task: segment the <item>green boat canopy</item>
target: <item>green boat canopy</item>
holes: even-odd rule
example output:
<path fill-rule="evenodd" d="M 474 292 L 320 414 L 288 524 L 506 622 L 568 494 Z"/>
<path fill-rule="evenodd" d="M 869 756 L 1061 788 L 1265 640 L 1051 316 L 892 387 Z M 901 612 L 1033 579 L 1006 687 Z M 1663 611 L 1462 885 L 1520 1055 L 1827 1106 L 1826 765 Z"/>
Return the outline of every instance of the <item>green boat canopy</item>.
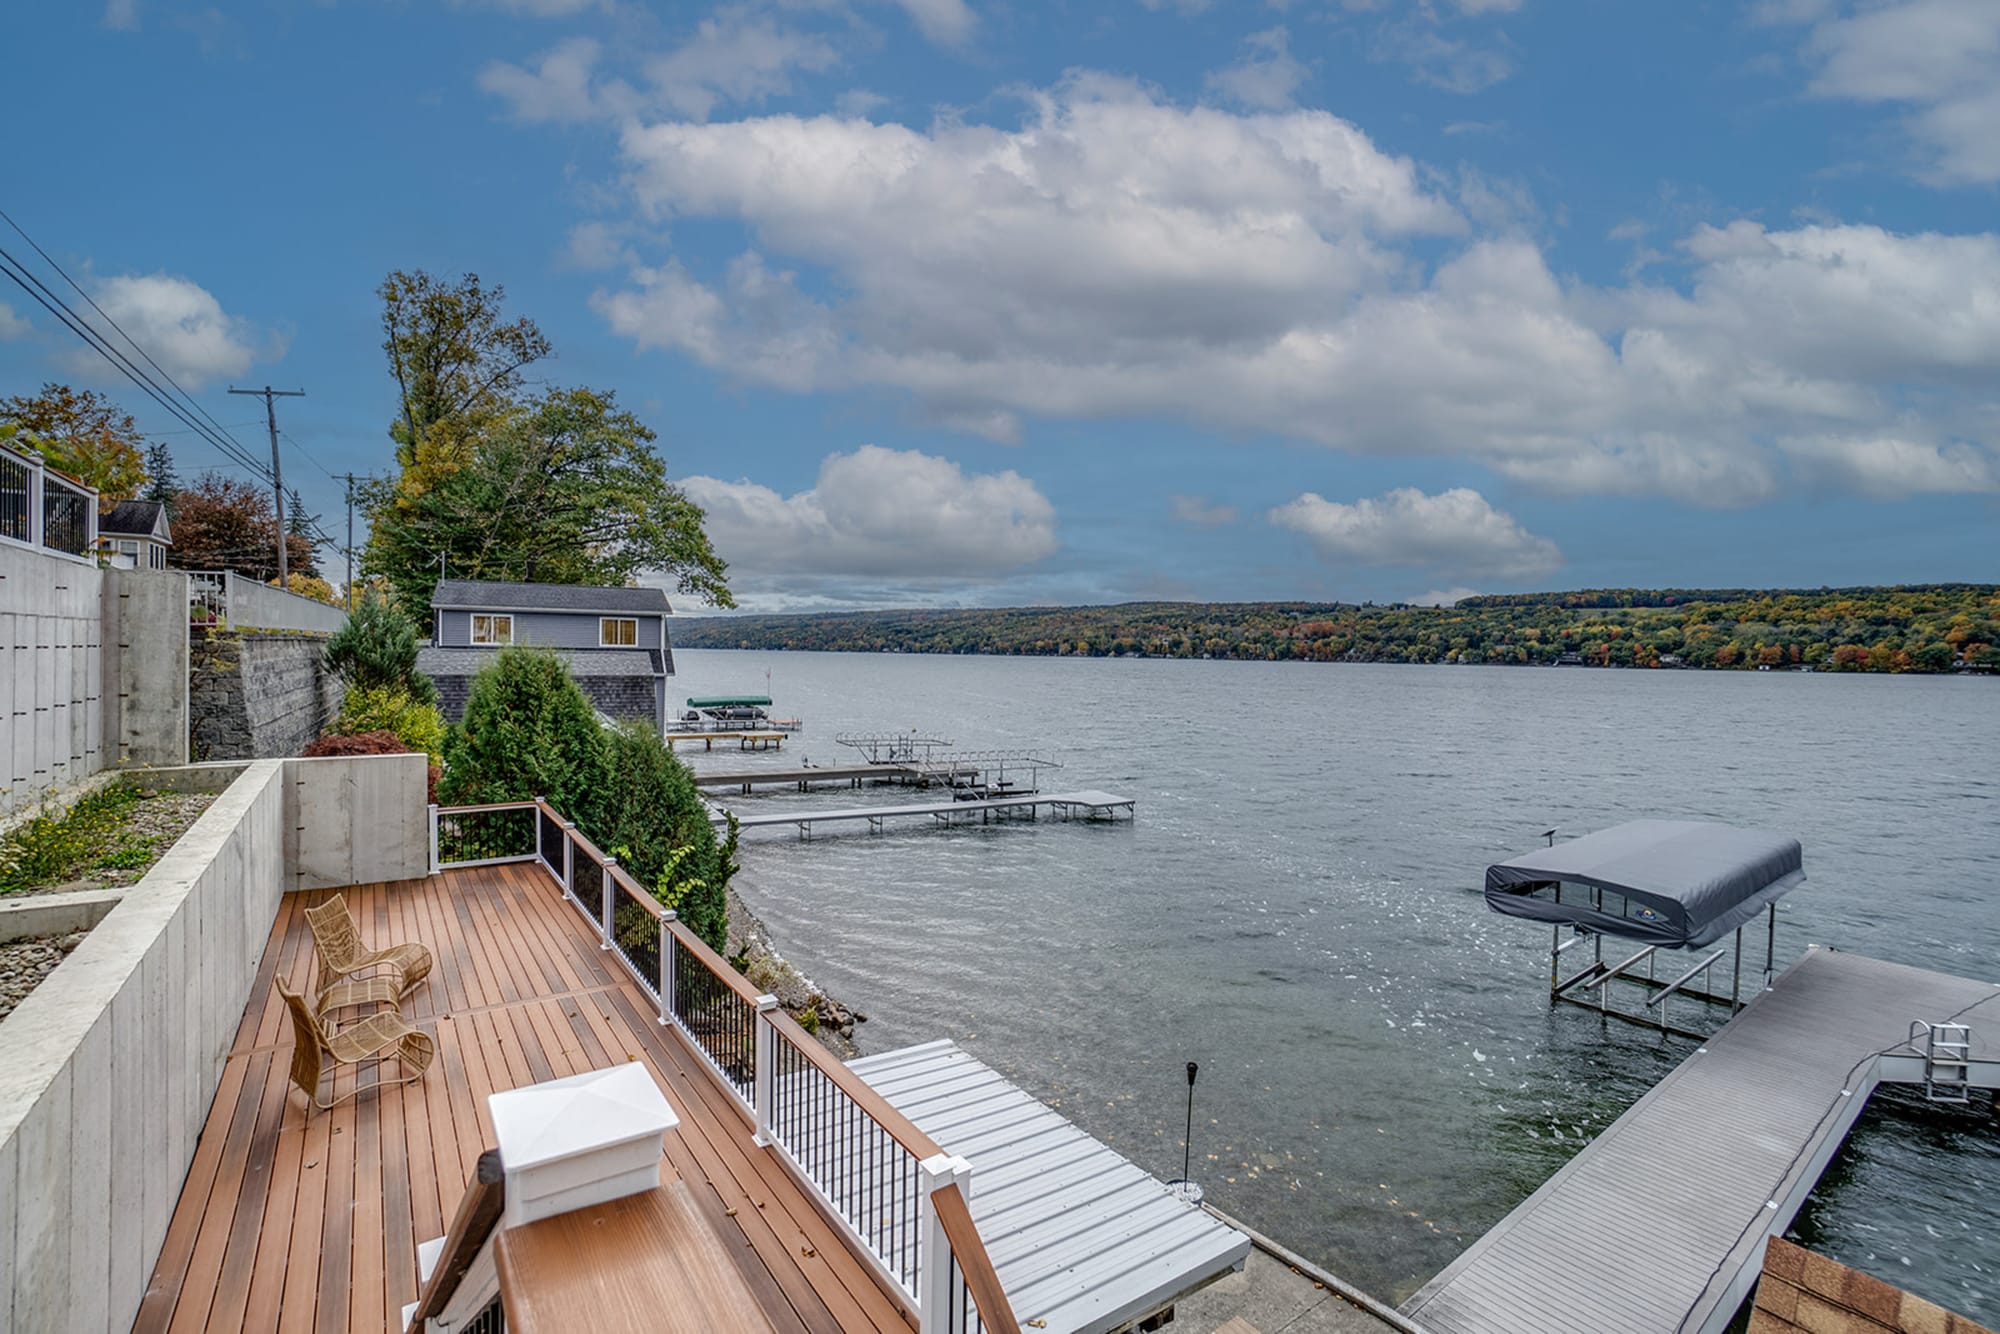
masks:
<path fill-rule="evenodd" d="M 762 695 L 727 695 L 708 697 L 689 697 L 686 701 L 686 707 L 700 709 L 734 707 L 763 707 L 772 705 L 772 698 Z"/>

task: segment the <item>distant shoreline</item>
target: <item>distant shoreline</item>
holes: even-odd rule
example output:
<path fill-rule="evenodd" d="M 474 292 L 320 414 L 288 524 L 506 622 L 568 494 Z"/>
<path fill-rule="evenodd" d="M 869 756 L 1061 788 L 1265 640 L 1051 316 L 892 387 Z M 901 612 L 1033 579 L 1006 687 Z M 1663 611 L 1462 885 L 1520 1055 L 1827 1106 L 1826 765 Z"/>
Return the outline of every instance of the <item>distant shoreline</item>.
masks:
<path fill-rule="evenodd" d="M 1825 590 L 1606 590 L 1469 597 L 1450 607 L 1322 603 L 1132 603 L 1104 606 L 901 610 L 673 618 L 670 634 L 679 648 L 1364 663 L 1563 666 L 1671 670 L 1794 670 L 1843 673 L 2000 675 L 2000 584 L 1938 584 Z"/>

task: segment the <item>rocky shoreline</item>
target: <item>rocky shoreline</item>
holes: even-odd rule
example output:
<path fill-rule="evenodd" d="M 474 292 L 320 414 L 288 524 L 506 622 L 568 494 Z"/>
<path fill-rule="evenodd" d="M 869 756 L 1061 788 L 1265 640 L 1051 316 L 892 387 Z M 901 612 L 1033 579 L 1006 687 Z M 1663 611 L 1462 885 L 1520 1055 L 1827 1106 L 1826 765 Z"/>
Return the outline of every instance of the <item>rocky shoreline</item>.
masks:
<path fill-rule="evenodd" d="M 860 1054 L 854 1039 L 856 1026 L 868 1017 L 830 996 L 779 952 L 764 922 L 750 909 L 736 887 L 748 882 L 740 869 L 727 889 L 727 939 L 725 953 L 761 991 L 777 997 L 784 1009 L 840 1059 L 847 1060 Z"/>

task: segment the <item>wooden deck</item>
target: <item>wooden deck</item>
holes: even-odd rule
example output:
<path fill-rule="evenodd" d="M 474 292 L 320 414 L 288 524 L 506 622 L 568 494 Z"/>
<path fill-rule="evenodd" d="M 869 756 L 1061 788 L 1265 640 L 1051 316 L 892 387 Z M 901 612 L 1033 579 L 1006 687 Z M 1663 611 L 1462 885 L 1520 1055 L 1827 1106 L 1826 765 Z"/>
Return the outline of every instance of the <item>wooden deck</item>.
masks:
<path fill-rule="evenodd" d="M 438 966 L 403 1005 L 405 1017 L 438 1039 L 438 1056 L 421 1082 L 361 1094 L 307 1120 L 305 1098 L 288 1084 L 291 1031 L 270 979 L 308 982 L 314 967 L 302 912 L 326 893 L 287 895 L 134 1330 L 381 1331 L 398 1329 L 401 1308 L 417 1296 L 416 1244 L 444 1233 L 480 1152 L 494 1142 L 485 1096 L 493 1092 L 638 1058 L 648 1066 L 682 1120 L 666 1138 L 663 1185 L 681 1181 L 771 1325 L 779 1331 L 910 1330 L 907 1318 L 768 1151 L 752 1145 L 749 1125 L 674 1032 L 659 1025 L 651 1002 L 606 959 L 595 936 L 538 868 L 518 864 L 450 871 L 424 880 L 345 891 L 368 944 L 416 939 L 432 947 Z M 344 1094 L 356 1076 L 344 1071 L 333 1091 Z"/>
<path fill-rule="evenodd" d="M 1859 1115 L 1872 1089 L 1905 1046 L 1911 1020 L 1947 1021 L 1972 1009 L 1971 1023 L 1989 1023 L 2000 1010 L 1996 985 L 1814 948 L 1404 1306 L 1403 1312 L 1433 1334 L 1717 1334 L 1728 1325 L 1760 1272 L 1767 1236 L 1781 1234 Z M 1982 1063 L 1995 1053 L 1990 1039 L 1975 1045 Z"/>

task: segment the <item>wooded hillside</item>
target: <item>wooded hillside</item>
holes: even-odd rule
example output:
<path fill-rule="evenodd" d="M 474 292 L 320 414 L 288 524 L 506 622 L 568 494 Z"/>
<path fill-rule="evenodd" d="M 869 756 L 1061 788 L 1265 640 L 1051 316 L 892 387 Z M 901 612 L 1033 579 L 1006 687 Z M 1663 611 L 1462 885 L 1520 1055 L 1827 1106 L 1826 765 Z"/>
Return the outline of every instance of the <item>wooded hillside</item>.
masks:
<path fill-rule="evenodd" d="M 1107 606 L 883 611 L 675 619 L 671 637 L 680 647 L 1159 657 L 1368 662 L 1554 664 L 1572 654 L 1580 665 L 1736 669 L 1805 667 L 1841 671 L 1922 672 L 2000 668 L 2000 585 L 1935 585 L 1809 590 L 1600 590 L 1474 597 L 1448 608 L 1307 603 L 1131 603 Z"/>

